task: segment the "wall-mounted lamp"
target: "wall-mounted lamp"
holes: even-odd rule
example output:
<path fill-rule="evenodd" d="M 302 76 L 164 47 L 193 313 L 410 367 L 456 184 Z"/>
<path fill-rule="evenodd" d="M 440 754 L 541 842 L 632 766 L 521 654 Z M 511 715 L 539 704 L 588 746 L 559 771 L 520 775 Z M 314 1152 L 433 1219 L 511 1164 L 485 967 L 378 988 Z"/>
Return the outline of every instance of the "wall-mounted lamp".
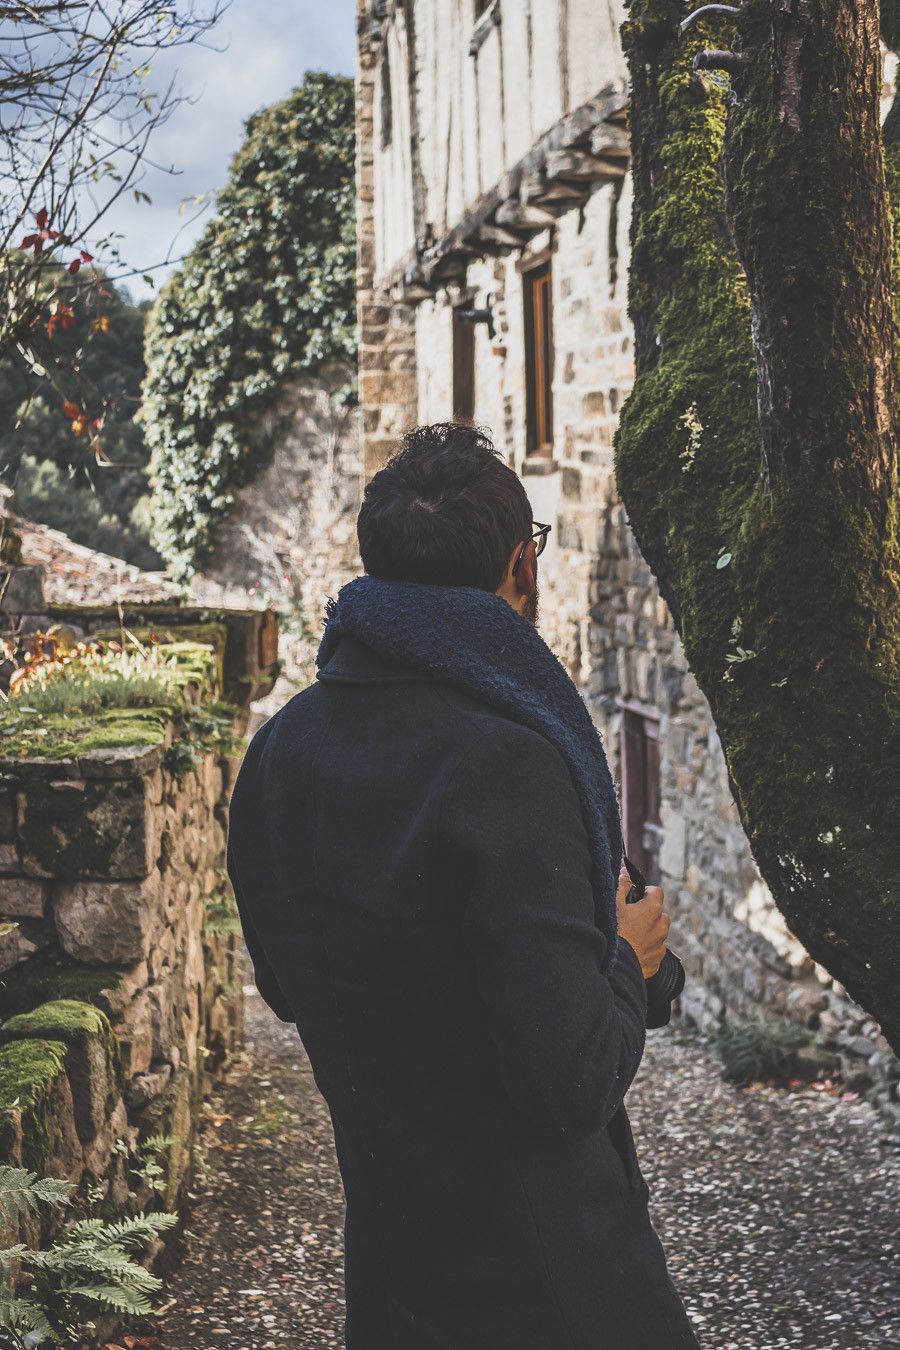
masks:
<path fill-rule="evenodd" d="M 486 324 L 489 336 L 492 341 L 496 335 L 492 305 L 493 296 L 489 295 L 484 308 L 475 308 L 471 306 L 456 308 L 455 313 L 460 320 L 474 324 Z"/>

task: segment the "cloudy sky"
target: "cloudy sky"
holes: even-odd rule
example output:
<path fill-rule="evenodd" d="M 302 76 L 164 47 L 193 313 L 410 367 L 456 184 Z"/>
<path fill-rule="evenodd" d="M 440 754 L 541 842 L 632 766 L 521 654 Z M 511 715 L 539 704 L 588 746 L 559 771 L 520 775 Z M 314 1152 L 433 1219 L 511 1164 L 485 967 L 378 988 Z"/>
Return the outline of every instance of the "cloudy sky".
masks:
<path fill-rule="evenodd" d="M 186 47 L 163 53 L 156 59 L 150 84 L 160 90 L 174 72 L 182 92 L 193 101 L 181 105 L 156 135 L 149 149 L 155 162 L 177 169 L 175 176 L 149 169 L 140 187 L 152 197 L 152 205 L 135 203 L 131 197 L 116 205 L 104 222 L 104 230 L 113 229 L 124 236 L 119 245 L 124 260 L 138 270 L 153 266 L 169 255 L 181 256 L 202 229 L 208 214 L 187 225 L 193 212 L 179 214 L 181 200 L 219 188 L 226 178 L 229 160 L 241 142 L 243 121 L 254 111 L 281 98 L 311 69 L 353 74 L 355 50 L 355 0 L 234 0 L 205 47 Z M 136 298 L 153 294 L 138 278 L 126 284 Z M 166 271 L 155 271 L 158 283 Z"/>

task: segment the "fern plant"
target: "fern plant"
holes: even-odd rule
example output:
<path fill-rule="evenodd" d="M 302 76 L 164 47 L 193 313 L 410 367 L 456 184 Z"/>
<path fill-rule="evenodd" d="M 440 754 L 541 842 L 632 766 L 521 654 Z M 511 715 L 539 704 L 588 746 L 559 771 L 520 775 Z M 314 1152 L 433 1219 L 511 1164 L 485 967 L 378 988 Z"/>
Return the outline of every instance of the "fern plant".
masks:
<path fill-rule="evenodd" d="M 12 1224 L 22 1217 L 39 1212 L 41 1205 L 51 1208 L 58 1208 L 68 1203 L 72 1187 L 70 1182 L 49 1178 L 40 1178 L 34 1173 L 22 1168 L 3 1165 L 0 1169 L 0 1218 L 6 1223 Z"/>
<path fill-rule="evenodd" d="M 157 1194 L 164 1194 L 167 1183 L 167 1172 L 159 1157 L 180 1142 L 180 1137 L 173 1135 L 154 1135 L 144 1140 L 139 1146 L 136 1157 L 132 1162 L 131 1169 L 133 1174 Z"/>
<path fill-rule="evenodd" d="M 44 1347 L 80 1344 L 93 1330 L 93 1319 L 104 1314 L 134 1315 L 151 1313 L 150 1295 L 161 1287 L 161 1280 L 134 1259 L 178 1220 L 176 1214 L 161 1212 L 129 1216 L 110 1223 L 100 1218 L 85 1218 L 70 1224 L 47 1250 L 37 1250 L 20 1243 L 0 1251 L 0 1347 L 4 1350 L 40 1350 Z M 7 1222 L 40 1211 L 41 1207 L 56 1209 L 69 1203 L 70 1183 L 39 1177 L 22 1169 L 0 1166 L 0 1208 Z"/>

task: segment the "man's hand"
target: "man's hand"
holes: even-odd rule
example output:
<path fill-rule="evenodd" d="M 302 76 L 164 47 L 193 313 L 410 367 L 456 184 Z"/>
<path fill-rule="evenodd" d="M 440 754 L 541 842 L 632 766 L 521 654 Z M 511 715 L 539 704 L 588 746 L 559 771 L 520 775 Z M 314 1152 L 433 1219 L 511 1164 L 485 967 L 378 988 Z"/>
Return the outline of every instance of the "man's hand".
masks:
<path fill-rule="evenodd" d="M 661 888 L 648 886 L 643 900 L 626 905 L 626 897 L 632 884 L 627 872 L 624 868 L 620 872 L 616 898 L 619 936 L 629 942 L 638 957 L 645 979 L 652 977 L 658 970 L 666 950 L 666 942 L 670 926 L 670 919 L 663 909 L 664 895 Z"/>

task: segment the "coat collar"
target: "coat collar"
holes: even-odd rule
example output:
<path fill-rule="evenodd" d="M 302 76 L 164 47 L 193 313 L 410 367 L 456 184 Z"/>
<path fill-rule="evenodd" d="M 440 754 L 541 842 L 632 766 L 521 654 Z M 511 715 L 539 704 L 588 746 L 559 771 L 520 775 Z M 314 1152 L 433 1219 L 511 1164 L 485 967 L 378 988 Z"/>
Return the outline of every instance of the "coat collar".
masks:
<path fill-rule="evenodd" d="M 325 683 L 360 684 L 386 684 L 427 681 L 429 677 L 399 663 L 382 656 L 356 638 L 342 634 L 330 659 L 317 673 L 317 679 Z"/>

